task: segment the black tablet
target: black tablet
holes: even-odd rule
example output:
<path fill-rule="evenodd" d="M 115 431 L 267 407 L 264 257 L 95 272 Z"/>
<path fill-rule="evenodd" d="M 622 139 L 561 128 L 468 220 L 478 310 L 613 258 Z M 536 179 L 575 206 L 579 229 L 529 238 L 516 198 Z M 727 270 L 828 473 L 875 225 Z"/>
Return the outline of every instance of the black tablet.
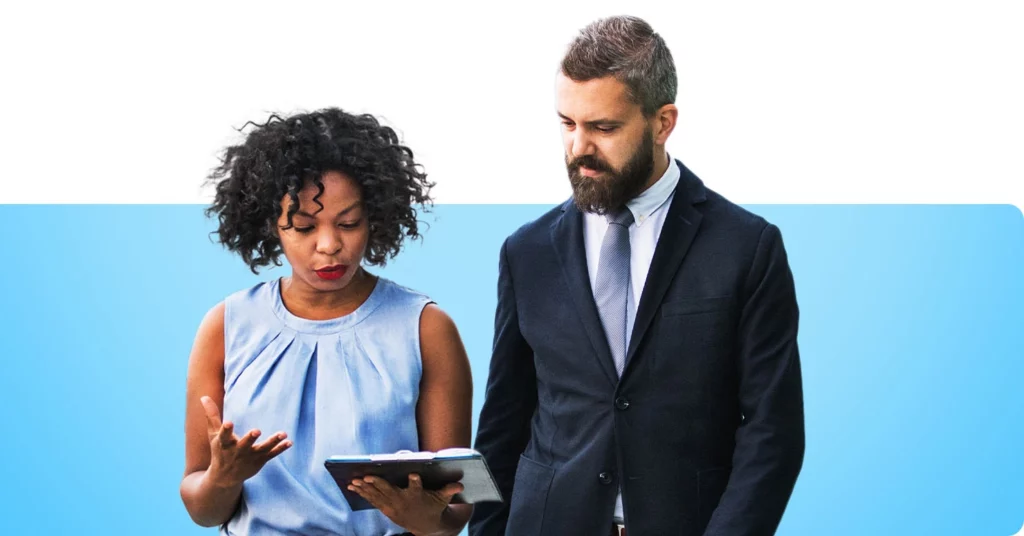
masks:
<path fill-rule="evenodd" d="M 325 461 L 325 466 L 341 490 L 353 511 L 372 509 L 372 505 L 356 493 L 347 489 L 352 480 L 366 476 L 379 477 L 398 487 L 404 488 L 408 486 L 408 474 L 415 473 L 420 475 L 423 488 L 430 490 L 439 490 L 449 483 L 460 482 L 465 489 L 453 497 L 452 504 L 494 501 L 501 502 L 502 497 L 482 455 L 473 449 L 454 448 L 433 452 L 420 452 L 402 451 L 392 454 L 358 455 L 344 455 L 332 456 Z"/>

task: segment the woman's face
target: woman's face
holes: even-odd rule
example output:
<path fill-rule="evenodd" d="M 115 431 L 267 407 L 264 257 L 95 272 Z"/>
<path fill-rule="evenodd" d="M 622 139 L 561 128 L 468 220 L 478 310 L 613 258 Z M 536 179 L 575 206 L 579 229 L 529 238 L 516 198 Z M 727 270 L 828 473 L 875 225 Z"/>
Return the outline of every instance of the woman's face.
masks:
<path fill-rule="evenodd" d="M 353 179 L 339 172 L 331 171 L 322 176 L 324 191 L 317 200 L 323 205 L 322 209 L 314 199 L 319 189 L 310 181 L 299 193 L 299 209 L 293 216 L 291 228 L 287 228 L 287 211 L 291 203 L 290 197 L 285 195 L 281 201 L 281 214 L 278 220 L 278 231 L 283 252 L 293 270 L 293 278 L 319 291 L 336 291 L 346 287 L 352 280 L 364 256 L 369 237 L 369 228 L 359 187 Z"/>

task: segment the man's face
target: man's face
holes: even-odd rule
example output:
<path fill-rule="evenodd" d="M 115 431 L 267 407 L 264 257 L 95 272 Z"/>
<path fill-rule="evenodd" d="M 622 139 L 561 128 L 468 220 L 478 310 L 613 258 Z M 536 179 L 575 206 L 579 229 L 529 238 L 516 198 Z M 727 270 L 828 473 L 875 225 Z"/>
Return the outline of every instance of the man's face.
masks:
<path fill-rule="evenodd" d="M 573 190 L 574 201 L 581 210 L 602 214 L 620 207 L 641 192 L 649 182 L 654 168 L 654 135 L 650 122 L 644 117 L 640 106 L 629 99 L 626 85 L 610 76 L 578 83 L 559 73 L 556 85 L 556 107 L 563 124 L 562 131 L 567 170 Z"/>

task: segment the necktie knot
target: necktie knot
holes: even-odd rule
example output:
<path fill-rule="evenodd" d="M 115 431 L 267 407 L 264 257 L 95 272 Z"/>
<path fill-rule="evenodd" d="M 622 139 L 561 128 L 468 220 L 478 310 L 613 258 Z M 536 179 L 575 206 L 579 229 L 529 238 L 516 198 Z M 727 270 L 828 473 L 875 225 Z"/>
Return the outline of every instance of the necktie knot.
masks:
<path fill-rule="evenodd" d="M 609 224 L 615 224 L 628 228 L 634 221 L 634 217 L 631 211 L 627 207 L 623 207 L 615 211 L 613 211 L 606 214 L 606 218 Z"/>

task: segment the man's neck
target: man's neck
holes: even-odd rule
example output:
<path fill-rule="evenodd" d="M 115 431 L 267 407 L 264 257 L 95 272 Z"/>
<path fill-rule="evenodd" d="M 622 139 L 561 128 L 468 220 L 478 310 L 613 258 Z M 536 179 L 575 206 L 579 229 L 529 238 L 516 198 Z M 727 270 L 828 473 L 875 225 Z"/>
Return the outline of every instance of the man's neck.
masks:
<path fill-rule="evenodd" d="M 654 168 L 644 187 L 640 193 L 642 193 L 654 185 L 664 175 L 670 164 L 667 153 L 663 147 L 657 149 L 657 156 L 655 157 Z"/>

